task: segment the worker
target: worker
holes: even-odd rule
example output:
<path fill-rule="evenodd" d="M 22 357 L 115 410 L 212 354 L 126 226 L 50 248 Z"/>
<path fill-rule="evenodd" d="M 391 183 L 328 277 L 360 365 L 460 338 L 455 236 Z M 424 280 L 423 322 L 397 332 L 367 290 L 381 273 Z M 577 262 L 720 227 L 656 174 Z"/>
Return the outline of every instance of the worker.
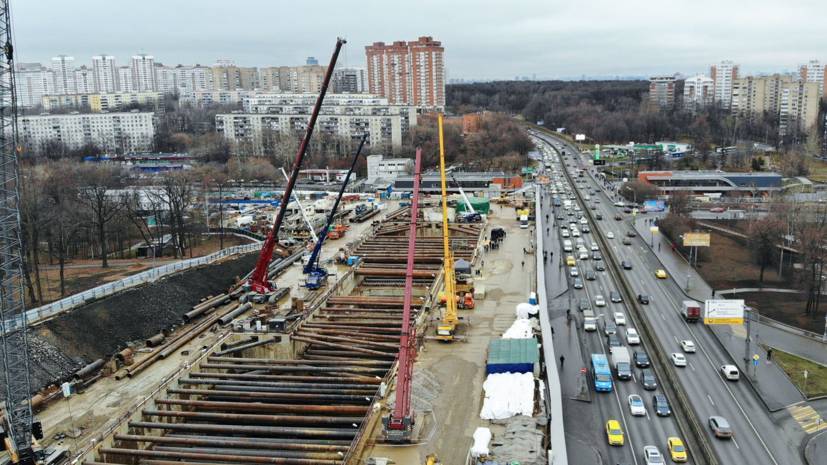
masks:
<path fill-rule="evenodd" d="M 524 268 L 525 263 L 524 259 L 522 262 L 521 260 L 521 267 Z"/>
<path fill-rule="evenodd" d="M 561 355 L 559 359 L 560 359 L 560 365 L 561 369 L 562 369 L 564 365 L 565 359 L 564 355 Z"/>
<path fill-rule="evenodd" d="M 768 348 L 767 351 L 767 359 L 768 361 L 772 359 L 772 354 L 773 350 L 772 348 Z"/>

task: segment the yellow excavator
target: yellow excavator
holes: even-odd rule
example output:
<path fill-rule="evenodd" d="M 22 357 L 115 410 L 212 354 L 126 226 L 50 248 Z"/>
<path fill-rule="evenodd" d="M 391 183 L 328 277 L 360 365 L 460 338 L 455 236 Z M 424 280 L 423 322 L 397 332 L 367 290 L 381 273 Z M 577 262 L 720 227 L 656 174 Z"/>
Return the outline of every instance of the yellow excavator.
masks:
<path fill-rule="evenodd" d="M 440 300 L 445 300 L 445 308 L 442 319 L 437 328 L 436 339 L 448 342 L 453 341 L 456 328 L 459 322 L 458 311 L 458 296 L 457 296 L 453 254 L 450 245 L 450 239 L 447 202 L 447 190 L 443 128 L 443 116 L 440 112 L 438 116 L 439 146 L 440 162 L 442 221 L 444 260 L 443 264 L 445 289 Z M 463 306 L 473 308 L 473 296 L 468 292 L 463 298 Z M 469 307 L 468 299 L 471 299 Z"/>

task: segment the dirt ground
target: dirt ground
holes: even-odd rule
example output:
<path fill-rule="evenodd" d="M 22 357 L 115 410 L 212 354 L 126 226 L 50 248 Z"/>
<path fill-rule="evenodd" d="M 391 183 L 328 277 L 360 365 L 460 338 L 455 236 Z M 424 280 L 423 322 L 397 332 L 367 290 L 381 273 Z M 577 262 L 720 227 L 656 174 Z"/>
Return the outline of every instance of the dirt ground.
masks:
<path fill-rule="evenodd" d="M 827 308 L 827 297 L 823 297 L 823 301 L 820 305 L 820 311 L 812 315 L 806 315 L 804 311 L 806 304 L 806 296 L 801 294 L 760 292 L 739 294 L 737 298 L 743 298 L 747 305 L 757 308 L 762 316 L 766 316 L 786 324 L 817 333 L 822 333 L 824 329 L 824 312 Z"/>
<path fill-rule="evenodd" d="M 66 265 L 64 272 L 65 279 L 66 295 L 70 295 L 147 270 L 147 269 L 176 261 L 173 257 L 160 257 L 155 259 L 138 258 L 134 259 L 109 259 L 109 268 L 102 268 L 100 259 L 71 260 Z M 41 287 L 43 295 L 43 302 L 36 305 L 45 304 L 62 298 L 60 292 L 59 269 L 58 265 L 49 265 L 45 258 L 41 264 L 40 275 Z M 215 252 L 219 249 L 219 237 L 209 236 L 193 249 L 193 257 L 203 256 Z M 232 235 L 225 235 L 224 248 L 249 243 L 249 241 Z M 30 302 L 26 304 L 31 306 Z"/>
<path fill-rule="evenodd" d="M 737 241 L 727 236 L 714 232 L 711 235 L 711 246 L 707 256 L 715 258 L 709 261 L 699 262 L 698 270 L 706 282 L 714 289 L 722 289 L 760 287 L 759 283 L 760 269 L 756 264 L 748 248 Z M 786 288 L 790 286 L 786 276 L 779 278 L 777 271 L 777 266 L 769 266 L 765 269 L 763 287 L 773 287 Z"/>

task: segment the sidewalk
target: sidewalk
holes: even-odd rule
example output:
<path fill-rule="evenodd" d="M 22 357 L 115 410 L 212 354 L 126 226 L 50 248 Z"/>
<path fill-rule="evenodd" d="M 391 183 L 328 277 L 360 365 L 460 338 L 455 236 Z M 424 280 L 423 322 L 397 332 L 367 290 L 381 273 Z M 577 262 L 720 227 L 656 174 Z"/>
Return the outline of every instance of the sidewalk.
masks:
<path fill-rule="evenodd" d="M 751 353 L 759 355 L 760 361 L 756 371 L 751 361 L 744 361 L 746 327 L 741 325 L 721 325 L 709 326 L 711 332 L 718 340 L 734 362 L 744 374 L 752 374 L 748 377 L 754 388 L 770 411 L 775 411 L 791 404 L 805 400 L 801 393 L 778 366 L 767 359 L 767 355 L 762 345 L 772 346 L 793 353 L 798 353 L 795 337 L 799 337 L 801 343 L 818 344 L 810 340 L 791 334 L 786 338 L 777 338 L 780 344 L 776 344 L 776 335 L 780 331 L 751 320 L 752 336 Z M 634 225 L 641 237 L 672 278 L 677 282 L 686 296 L 702 303 L 706 300 L 712 298 L 712 289 L 686 260 L 671 248 L 671 242 L 661 234 L 655 234 L 652 248 L 649 243 L 653 240 L 647 221 L 653 219 L 654 215 L 646 215 L 635 220 Z"/>

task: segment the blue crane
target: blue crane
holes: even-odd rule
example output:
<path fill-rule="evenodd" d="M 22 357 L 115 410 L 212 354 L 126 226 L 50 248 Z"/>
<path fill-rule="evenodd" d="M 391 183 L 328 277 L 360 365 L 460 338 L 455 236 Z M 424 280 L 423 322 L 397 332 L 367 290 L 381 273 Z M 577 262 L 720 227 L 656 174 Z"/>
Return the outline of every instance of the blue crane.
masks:
<path fill-rule="evenodd" d="M 320 254 L 322 246 L 335 219 L 336 212 L 350 178 L 354 170 L 360 154 L 369 134 L 364 134 L 361 139 L 350 168 L 342 184 L 338 195 L 330 211 L 326 225 L 320 233 L 318 239 L 309 259 L 303 270 L 304 274 L 308 275 L 306 279 L 305 286 L 309 289 L 318 289 L 325 283 L 328 274 L 327 270 L 319 265 Z"/>

